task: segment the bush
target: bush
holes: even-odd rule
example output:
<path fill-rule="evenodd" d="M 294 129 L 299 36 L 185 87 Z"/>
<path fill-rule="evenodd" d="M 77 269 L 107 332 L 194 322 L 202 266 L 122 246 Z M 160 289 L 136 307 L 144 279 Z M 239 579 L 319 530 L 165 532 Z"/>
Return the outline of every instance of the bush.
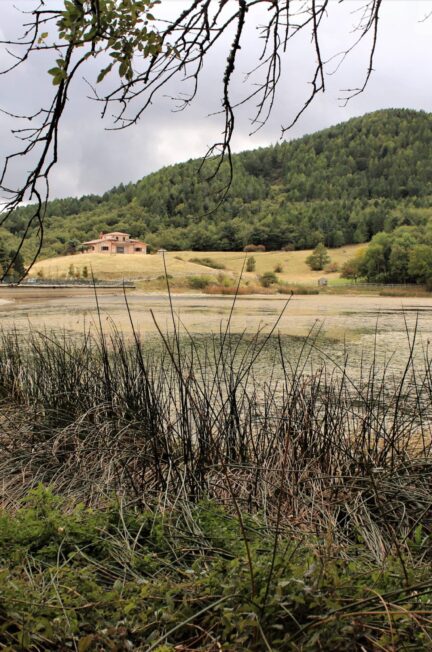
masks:
<path fill-rule="evenodd" d="M 243 250 L 245 252 L 263 252 L 266 250 L 265 246 L 261 244 L 257 245 L 251 244 L 249 244 L 245 246 Z"/>
<path fill-rule="evenodd" d="M 218 284 L 221 285 L 225 287 L 231 287 L 233 284 L 233 279 L 225 274 L 221 273 L 219 273 L 217 277 Z"/>
<path fill-rule="evenodd" d="M 192 276 L 188 278 L 188 283 L 190 288 L 195 289 L 204 289 L 208 287 L 211 283 L 211 279 L 209 277 L 201 275 L 200 276 L 196 275 L 198 276 Z"/>
<path fill-rule="evenodd" d="M 273 272 L 265 272 L 260 278 L 260 283 L 263 287 L 268 288 L 272 285 L 277 283 L 278 279 L 275 273 Z"/>
<path fill-rule="evenodd" d="M 216 269 L 226 269 L 225 265 L 207 257 L 200 258 L 198 257 L 193 257 L 195 258 L 190 258 L 189 261 L 193 263 L 198 264 Z"/>
<path fill-rule="evenodd" d="M 362 274 L 363 255 L 356 255 L 355 257 L 351 258 L 344 263 L 342 267 L 341 274 L 341 278 L 353 279 L 355 282 Z"/>
<path fill-rule="evenodd" d="M 331 273 L 338 272 L 339 270 L 339 265 L 335 262 L 330 262 L 324 267 L 324 271 L 327 273 Z"/>
<path fill-rule="evenodd" d="M 248 257 L 246 265 L 246 272 L 254 272 L 256 268 L 256 261 L 254 257 L 252 256 L 250 257 Z"/>
<path fill-rule="evenodd" d="M 282 251 L 286 251 L 286 252 L 290 251 L 294 251 L 295 249 L 295 245 L 292 243 L 288 243 L 282 247 Z"/>
<path fill-rule="evenodd" d="M 277 273 L 283 273 L 283 268 L 281 264 L 279 262 L 274 268 L 274 272 Z"/>

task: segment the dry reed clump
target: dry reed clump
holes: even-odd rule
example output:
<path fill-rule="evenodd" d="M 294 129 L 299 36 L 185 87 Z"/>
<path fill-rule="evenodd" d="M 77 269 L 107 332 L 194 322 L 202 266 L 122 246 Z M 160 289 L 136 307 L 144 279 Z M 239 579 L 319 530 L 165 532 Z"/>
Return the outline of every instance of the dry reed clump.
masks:
<path fill-rule="evenodd" d="M 227 286 L 219 284 L 210 284 L 202 291 L 206 294 L 214 295 L 218 294 L 232 296 L 241 296 L 259 294 L 275 294 L 274 290 L 270 288 L 265 288 L 258 285 L 250 284 L 246 286 L 242 286 L 238 287 L 234 285 L 230 286 Z"/>
<path fill-rule="evenodd" d="M 288 358 L 274 329 L 268 336 L 232 337 L 228 328 L 203 344 L 178 331 L 175 320 L 171 337 L 161 332 L 161 349 L 146 349 L 137 335 L 132 346 L 117 331 L 71 339 L 67 334 L 31 333 L 24 339 L 16 333 L 0 333 L 0 393 L 2 409 L 0 428 L 2 503 L 12 504 L 40 482 L 51 486 L 55 492 L 95 503 L 112 491 L 145 502 L 159 495 L 176 502 L 179 496 L 192 502 L 211 497 L 240 510 L 264 512 L 269 522 L 282 522 L 307 532 L 332 532 L 339 541 L 362 539 L 375 557 L 380 560 L 421 525 L 428 536 L 432 529 L 429 511 L 432 485 L 431 434 L 431 409 L 432 386 L 431 361 L 426 357 L 420 365 L 415 354 L 415 336 L 408 343 L 410 350 L 405 370 L 398 376 L 374 363 L 352 378 L 347 362 L 342 366 L 325 364 L 313 373 L 305 373 L 314 338 L 305 343 L 301 358 L 294 362 Z M 255 366 L 270 339 L 277 344 L 278 357 L 264 379 Z"/>

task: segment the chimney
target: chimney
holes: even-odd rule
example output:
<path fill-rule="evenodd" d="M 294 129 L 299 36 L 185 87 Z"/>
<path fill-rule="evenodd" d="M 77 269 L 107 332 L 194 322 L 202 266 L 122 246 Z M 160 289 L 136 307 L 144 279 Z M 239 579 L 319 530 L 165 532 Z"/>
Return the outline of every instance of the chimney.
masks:
<path fill-rule="evenodd" d="M 103 239 L 104 237 L 104 232 L 100 232 L 99 235 L 99 239 Z"/>

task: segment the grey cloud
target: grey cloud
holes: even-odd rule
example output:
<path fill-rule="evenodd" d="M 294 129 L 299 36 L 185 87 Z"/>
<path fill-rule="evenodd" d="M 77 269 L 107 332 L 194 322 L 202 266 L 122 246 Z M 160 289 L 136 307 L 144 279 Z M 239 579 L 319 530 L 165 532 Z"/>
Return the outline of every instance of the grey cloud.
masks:
<path fill-rule="evenodd" d="M 220 115 L 209 115 L 220 108 L 221 75 L 223 68 L 223 42 L 207 60 L 197 98 L 188 111 L 177 113 L 172 111 L 173 105 L 164 95 L 159 96 L 137 125 L 119 132 L 106 131 L 110 121 L 100 122 L 100 105 L 87 99 L 89 91 L 85 83 L 77 79 L 64 117 L 60 139 L 60 159 L 51 176 L 52 197 L 102 192 L 121 182 L 133 181 L 163 166 L 203 155 L 208 146 L 219 139 L 222 126 Z M 344 106 L 340 103 L 341 89 L 361 85 L 367 65 L 368 43 L 361 44 L 334 75 L 326 76 L 327 92 L 318 98 L 286 137 L 294 138 L 379 108 L 406 107 L 432 111 L 432 75 L 430 37 L 432 21 L 420 22 L 432 3 L 419 0 L 387 0 L 384 5 L 375 64 L 375 70 L 367 90 Z M 287 125 L 311 90 L 308 84 L 314 59 L 313 45 L 305 38 L 301 38 L 289 48 L 272 116 L 267 125 L 254 136 L 250 137 L 253 106 L 241 107 L 236 111 L 236 132 L 233 144 L 236 151 L 270 144 L 280 139 L 282 125 Z M 42 56 L 0 80 L 0 107 L 12 111 L 30 112 L 47 103 L 53 92 L 49 77 L 46 73 L 47 59 Z M 348 32 L 358 16 L 353 12 L 364 4 L 363 0 L 353 0 L 339 8 L 332 2 L 329 20 L 323 26 L 323 53 L 327 58 L 349 44 L 356 35 Z M 239 99 L 246 90 L 242 80 L 258 47 L 256 32 L 251 28 L 247 33 L 238 64 L 234 92 Z M 1 29 L 3 37 L 15 32 L 20 19 L 9 0 L 0 1 L 2 20 Z M 3 115 L 0 119 L 0 155 L 2 159 L 17 146 L 8 132 L 17 122 Z M 18 161 L 11 177 L 15 184 L 28 167 Z M 162 92 L 174 96 L 182 86 L 177 81 Z M 176 12 L 182 3 L 163 0 L 162 6 Z M 4 66 L 7 58 L 4 51 L 0 51 L 0 66 Z M 20 5 L 33 6 L 33 0 L 21 0 Z M 89 77 L 96 71 L 89 66 Z M 338 10 L 336 20 L 330 18 Z"/>

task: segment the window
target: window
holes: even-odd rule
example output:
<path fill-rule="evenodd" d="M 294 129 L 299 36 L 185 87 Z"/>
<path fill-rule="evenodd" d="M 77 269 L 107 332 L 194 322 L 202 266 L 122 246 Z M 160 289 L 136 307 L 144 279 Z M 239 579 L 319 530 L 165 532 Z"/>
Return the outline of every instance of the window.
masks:
<path fill-rule="evenodd" d="M 135 252 L 141 252 L 142 250 L 143 249 L 139 247 L 135 247 Z"/>
<path fill-rule="evenodd" d="M 119 253 L 124 254 L 124 247 L 122 246 L 116 246 L 116 252 Z"/>
<path fill-rule="evenodd" d="M 101 249 L 103 251 L 108 251 L 109 249 L 109 247 L 107 246 L 102 246 Z"/>

